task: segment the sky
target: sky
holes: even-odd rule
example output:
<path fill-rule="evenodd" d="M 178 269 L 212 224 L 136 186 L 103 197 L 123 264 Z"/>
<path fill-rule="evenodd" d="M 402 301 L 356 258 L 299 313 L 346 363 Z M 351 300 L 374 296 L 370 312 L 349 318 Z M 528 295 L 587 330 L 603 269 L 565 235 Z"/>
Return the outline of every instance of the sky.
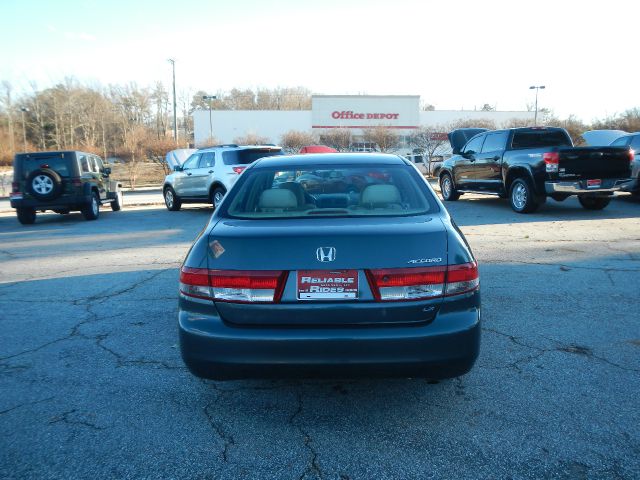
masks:
<path fill-rule="evenodd" d="M 563 119 L 572 114 L 585 121 L 607 117 L 640 106 L 640 64 L 638 60 L 640 4 L 637 0 L 578 1 L 566 0 L 509 1 L 317 0 L 313 1 L 189 0 L 170 1 L 164 0 L 0 0 L 0 80 L 9 81 L 17 92 L 45 88 L 73 76 L 84 84 L 101 85 L 131 83 L 146 87 L 160 81 L 169 87 L 172 79 L 168 58 L 176 59 L 176 80 L 178 92 L 202 90 L 212 93 L 238 88 L 308 87 L 315 94 L 378 94 L 417 95 L 438 109 L 479 109 L 486 103 L 500 110 L 524 110 L 535 101 L 531 85 L 546 85 L 539 93 L 539 108 L 548 108 Z"/>

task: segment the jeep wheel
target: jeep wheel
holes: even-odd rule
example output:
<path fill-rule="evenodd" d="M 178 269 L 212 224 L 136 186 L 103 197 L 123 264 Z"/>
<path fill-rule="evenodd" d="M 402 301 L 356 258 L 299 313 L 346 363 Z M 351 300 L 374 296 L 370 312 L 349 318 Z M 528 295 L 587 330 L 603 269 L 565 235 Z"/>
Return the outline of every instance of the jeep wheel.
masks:
<path fill-rule="evenodd" d="M 123 203 L 123 194 L 121 190 L 117 190 L 115 199 L 111 202 L 111 207 L 112 211 L 120 211 L 122 207 Z"/>
<path fill-rule="evenodd" d="M 226 193 L 225 189 L 221 187 L 218 187 L 212 192 L 211 197 L 211 202 L 214 208 L 214 209 L 218 207 L 222 201 Z"/>
<path fill-rule="evenodd" d="M 51 200 L 58 197 L 61 193 L 62 189 L 62 181 L 60 176 L 53 170 L 46 168 L 41 168 L 32 172 L 27 179 L 26 186 L 27 191 L 38 200 Z"/>
<path fill-rule="evenodd" d="M 89 203 L 83 207 L 82 212 L 86 220 L 96 220 L 99 216 L 99 210 L 100 202 L 97 194 L 93 192 L 91 199 L 90 203 Z"/>
<path fill-rule="evenodd" d="M 536 211 L 541 204 L 535 199 L 533 190 L 529 181 L 525 178 L 517 178 L 511 183 L 509 197 L 511 206 L 514 211 L 518 213 L 530 213 Z"/>
<path fill-rule="evenodd" d="M 171 186 L 164 189 L 164 197 L 166 208 L 170 211 L 176 211 L 180 210 L 181 206 L 181 202 L 179 198 Z"/>
<path fill-rule="evenodd" d="M 451 177 L 449 173 L 444 173 L 440 179 L 440 186 L 441 194 L 442 198 L 446 201 L 455 201 L 459 199 L 460 195 L 455 188 Z"/>
<path fill-rule="evenodd" d="M 31 208 L 17 208 L 17 217 L 19 222 L 24 225 L 33 224 L 36 218 L 36 213 L 35 209 Z"/>
<path fill-rule="evenodd" d="M 590 210 L 602 210 L 610 203 L 611 199 L 610 197 L 604 197 L 582 196 L 578 196 L 578 199 L 583 208 Z"/>

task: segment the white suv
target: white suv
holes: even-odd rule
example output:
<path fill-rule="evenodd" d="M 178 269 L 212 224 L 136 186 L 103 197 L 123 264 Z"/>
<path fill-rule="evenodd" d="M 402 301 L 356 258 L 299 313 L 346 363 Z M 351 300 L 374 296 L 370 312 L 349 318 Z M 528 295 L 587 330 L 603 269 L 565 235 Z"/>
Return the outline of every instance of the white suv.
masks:
<path fill-rule="evenodd" d="M 226 193 L 233 185 L 242 171 L 251 163 L 260 158 L 283 154 L 281 146 L 263 145 L 240 146 L 234 144 L 223 145 L 201 149 L 194 153 L 180 166 L 174 167 L 174 171 L 165 178 L 163 189 L 164 198 L 167 209 L 173 211 L 178 211 L 183 203 L 209 203 L 217 207 Z"/>

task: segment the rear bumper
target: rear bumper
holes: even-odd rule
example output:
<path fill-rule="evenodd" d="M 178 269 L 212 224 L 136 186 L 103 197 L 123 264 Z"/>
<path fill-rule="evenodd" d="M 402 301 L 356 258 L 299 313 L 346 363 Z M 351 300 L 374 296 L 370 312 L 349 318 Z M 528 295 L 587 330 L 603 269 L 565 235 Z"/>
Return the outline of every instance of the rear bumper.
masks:
<path fill-rule="evenodd" d="M 198 306 L 184 299 L 180 300 L 179 319 L 180 348 L 184 362 L 192 373 L 200 377 L 221 380 L 246 378 L 321 377 L 402 377 L 447 378 L 462 375 L 471 369 L 479 353 L 480 337 L 480 317 L 479 292 L 471 293 L 464 309 L 445 302 L 433 321 L 419 325 L 356 327 L 241 327 L 228 325 L 217 315 L 211 313 L 211 306 Z"/>
<path fill-rule="evenodd" d="M 91 195 L 76 195 L 70 196 L 66 195 L 50 201 L 44 201 L 29 197 L 20 199 L 10 198 L 10 204 L 12 208 L 33 208 L 37 210 L 51 210 L 75 208 L 79 209 L 91 201 Z"/>
<path fill-rule="evenodd" d="M 571 195 L 576 194 L 608 194 L 623 190 L 633 184 L 635 182 L 630 179 L 603 179 L 602 184 L 600 188 L 587 188 L 586 181 L 550 182 L 545 182 L 545 192 L 548 194 L 567 194 Z"/>

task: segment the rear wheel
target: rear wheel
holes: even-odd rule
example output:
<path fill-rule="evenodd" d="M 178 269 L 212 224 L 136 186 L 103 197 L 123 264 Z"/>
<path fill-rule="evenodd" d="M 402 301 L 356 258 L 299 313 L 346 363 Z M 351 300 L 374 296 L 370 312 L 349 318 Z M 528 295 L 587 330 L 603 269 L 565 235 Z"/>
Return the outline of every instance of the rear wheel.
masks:
<path fill-rule="evenodd" d="M 176 211 L 180 210 L 181 206 L 181 202 L 179 198 L 176 194 L 172 187 L 167 187 L 164 191 L 164 198 L 166 207 L 170 211 Z"/>
<path fill-rule="evenodd" d="M 531 213 L 537 210 L 540 205 L 540 202 L 536 200 L 530 181 L 525 178 L 517 178 L 511 183 L 509 197 L 511 206 L 514 211 L 518 213 Z"/>
<path fill-rule="evenodd" d="M 31 208 L 17 208 L 17 217 L 19 222 L 24 225 L 31 224 L 35 222 L 36 217 L 36 213 L 35 209 Z"/>
<path fill-rule="evenodd" d="M 213 191 L 211 195 L 211 202 L 214 208 L 214 209 L 218 207 L 222 201 L 223 198 L 226 193 L 225 189 L 221 187 L 216 187 Z"/>
<path fill-rule="evenodd" d="M 602 210 L 610 203 L 611 199 L 610 197 L 601 197 L 583 196 L 579 196 L 578 199 L 583 208 L 590 210 Z"/>
<path fill-rule="evenodd" d="M 98 195 L 94 192 L 92 195 L 91 200 L 88 204 L 83 207 L 82 212 L 86 220 L 96 220 L 99 216 L 99 209 L 100 203 Z"/>
<path fill-rule="evenodd" d="M 446 201 L 455 201 L 459 199 L 460 195 L 455 188 L 451 177 L 447 172 L 441 176 L 440 181 L 440 187 L 442 198 Z"/>
<path fill-rule="evenodd" d="M 114 199 L 111 203 L 111 209 L 114 211 L 120 211 L 122 207 L 123 201 L 123 195 L 121 190 L 118 190 L 116 194 L 115 201 Z"/>

